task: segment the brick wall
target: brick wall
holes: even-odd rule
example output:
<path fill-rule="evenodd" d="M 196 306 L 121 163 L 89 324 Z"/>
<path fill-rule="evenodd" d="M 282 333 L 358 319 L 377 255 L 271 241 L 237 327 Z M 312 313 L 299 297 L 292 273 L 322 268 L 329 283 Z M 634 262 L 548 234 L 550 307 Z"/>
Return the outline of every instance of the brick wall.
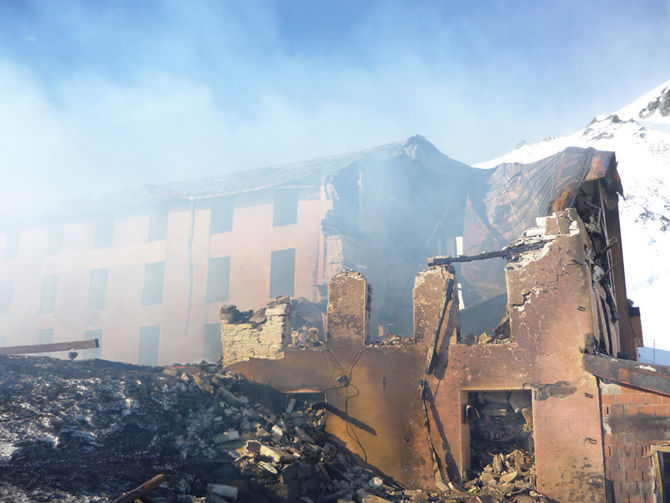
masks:
<path fill-rule="evenodd" d="M 605 467 L 609 493 L 616 503 L 648 503 L 657 501 L 655 495 L 656 484 L 654 472 L 654 445 L 670 445 L 670 397 L 616 384 L 601 384 L 601 397 L 604 435 Z"/>

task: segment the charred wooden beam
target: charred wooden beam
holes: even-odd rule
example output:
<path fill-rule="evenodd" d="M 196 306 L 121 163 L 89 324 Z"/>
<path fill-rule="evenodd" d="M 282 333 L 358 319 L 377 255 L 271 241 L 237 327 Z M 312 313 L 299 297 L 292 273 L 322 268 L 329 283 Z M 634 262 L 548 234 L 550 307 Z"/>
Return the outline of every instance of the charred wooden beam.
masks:
<path fill-rule="evenodd" d="M 602 355 L 594 355 L 586 353 L 583 356 L 584 365 L 586 370 L 599 378 L 647 391 L 670 396 L 670 367 L 614 358 Z"/>
<path fill-rule="evenodd" d="M 443 256 L 433 257 L 428 259 L 428 266 L 446 265 L 453 263 L 483 260 L 494 258 L 498 258 L 513 259 L 520 254 L 525 252 L 540 249 L 549 241 L 541 240 L 531 243 L 524 243 L 507 247 L 501 250 L 481 253 L 476 255 Z"/>
<path fill-rule="evenodd" d="M 159 485 L 165 480 L 165 474 L 158 474 L 146 482 L 139 486 L 124 494 L 120 497 L 112 501 L 112 503 L 131 503 Z"/>
<path fill-rule="evenodd" d="M 28 345 L 5 347 L 0 348 L 0 355 L 28 354 L 53 352 L 62 351 L 68 351 L 72 349 L 90 349 L 100 347 L 98 339 L 93 339 L 45 344 Z"/>

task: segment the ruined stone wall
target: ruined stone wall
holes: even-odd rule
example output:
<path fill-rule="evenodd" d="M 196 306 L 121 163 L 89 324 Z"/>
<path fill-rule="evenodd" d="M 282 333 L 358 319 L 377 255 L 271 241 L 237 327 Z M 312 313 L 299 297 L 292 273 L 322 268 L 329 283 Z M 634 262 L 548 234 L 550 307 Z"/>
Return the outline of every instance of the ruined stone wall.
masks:
<path fill-rule="evenodd" d="M 221 314 L 222 327 L 223 363 L 228 364 L 253 358 L 275 359 L 283 358 L 285 348 L 290 340 L 291 332 L 291 305 L 289 297 L 280 297 L 252 315 L 247 313 L 248 320 L 240 322 L 245 313 L 239 313 L 234 306 L 223 307 Z"/>
<path fill-rule="evenodd" d="M 657 487 L 654 463 L 655 453 L 653 446 L 661 445 L 670 446 L 670 397 L 612 383 L 601 385 L 601 395 L 604 441 L 606 477 L 609 493 L 615 502 L 640 503 L 651 503 L 659 500 L 654 494 Z"/>

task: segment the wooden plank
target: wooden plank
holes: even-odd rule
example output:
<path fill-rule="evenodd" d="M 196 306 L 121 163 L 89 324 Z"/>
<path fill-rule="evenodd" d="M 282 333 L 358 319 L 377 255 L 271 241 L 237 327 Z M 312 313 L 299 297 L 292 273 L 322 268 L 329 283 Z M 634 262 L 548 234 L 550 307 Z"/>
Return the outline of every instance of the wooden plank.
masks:
<path fill-rule="evenodd" d="M 643 390 L 670 396 L 670 367 L 614 358 L 602 355 L 585 354 L 583 356 L 584 365 L 586 370 L 597 377 Z"/>
<path fill-rule="evenodd" d="M 52 352 L 61 351 L 68 351 L 72 349 L 88 349 L 100 347 L 98 339 L 94 339 L 44 344 L 29 345 L 5 347 L 0 348 L 0 355 L 27 354 Z"/>
<path fill-rule="evenodd" d="M 120 497 L 112 501 L 112 503 L 132 503 L 148 492 L 162 483 L 165 479 L 165 474 L 158 474 L 151 479 L 139 486 L 124 494 Z"/>

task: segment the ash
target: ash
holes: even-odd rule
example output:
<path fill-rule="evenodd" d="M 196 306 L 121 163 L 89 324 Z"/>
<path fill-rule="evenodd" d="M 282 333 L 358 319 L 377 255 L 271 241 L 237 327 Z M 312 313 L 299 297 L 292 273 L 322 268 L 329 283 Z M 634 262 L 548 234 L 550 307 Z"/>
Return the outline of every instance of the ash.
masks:
<path fill-rule="evenodd" d="M 141 498 L 143 502 L 314 501 L 343 498 L 373 501 L 390 501 L 402 499 L 400 488 L 360 465 L 344 450 L 332 444 L 323 430 L 324 411 L 290 400 L 288 412 L 274 413 L 251 399 L 259 391 L 242 377 L 222 371 L 220 366 L 207 364 L 169 367 L 143 367 L 98 360 L 73 362 L 42 357 L 0 357 L 0 502 L 66 501 L 73 502 L 109 502 L 161 472 L 167 481 Z"/>

